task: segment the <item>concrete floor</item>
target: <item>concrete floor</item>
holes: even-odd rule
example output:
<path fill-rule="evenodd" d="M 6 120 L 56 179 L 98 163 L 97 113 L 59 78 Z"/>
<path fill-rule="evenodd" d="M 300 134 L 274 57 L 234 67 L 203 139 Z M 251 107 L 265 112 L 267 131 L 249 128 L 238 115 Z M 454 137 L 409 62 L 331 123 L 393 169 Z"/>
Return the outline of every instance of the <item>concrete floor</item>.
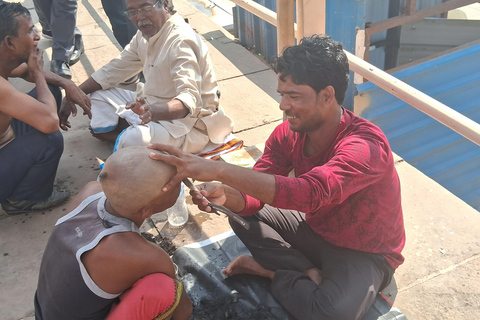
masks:
<path fill-rule="evenodd" d="M 399 291 L 395 304 L 410 320 L 437 319 L 477 319 L 480 310 L 480 240 L 478 229 L 480 214 L 397 156 L 396 166 L 401 180 L 407 242 L 404 252 L 407 261 L 396 271 L 396 280 Z M 235 121 L 235 133 L 249 146 L 263 143 L 273 129 L 282 120 L 282 114 L 278 107 L 279 98 L 276 89 L 276 76 L 266 64 L 244 48 L 236 43 L 230 34 L 221 28 L 185 0 L 173 0 L 176 8 L 182 16 L 189 19 L 190 23 L 204 39 L 209 47 L 222 95 L 221 102 L 226 111 Z M 33 296 L 35 291 L 40 261 L 46 242 L 56 220 L 67 212 L 62 206 L 43 213 L 29 214 L 11 217 L 0 212 L 0 311 L 0 320 L 33 319 Z M 111 153 L 112 145 L 100 142 L 90 136 L 88 129 L 88 119 L 80 114 L 72 122 L 72 129 L 64 133 L 65 149 L 57 175 L 57 184 L 69 188 L 75 195 L 88 181 L 95 180 L 99 171 L 95 156 L 104 159 Z M 99 0 L 80 0 L 77 24 L 84 36 L 86 52 L 79 63 L 72 68 L 75 83 L 81 83 L 89 75 L 119 53 L 119 47 L 116 43 Z M 157 228 L 178 246 L 202 240 L 229 230 L 225 217 L 201 212 L 194 206 L 188 205 L 191 215 L 189 221 L 184 228 L 174 229 L 157 217 Z M 45 61 L 47 65 L 51 42 L 42 39 L 41 46 L 46 49 Z M 16 86 L 25 90 L 29 87 L 20 81 L 15 81 Z M 25 0 L 24 5 L 31 9 L 34 15 L 32 0 Z"/>

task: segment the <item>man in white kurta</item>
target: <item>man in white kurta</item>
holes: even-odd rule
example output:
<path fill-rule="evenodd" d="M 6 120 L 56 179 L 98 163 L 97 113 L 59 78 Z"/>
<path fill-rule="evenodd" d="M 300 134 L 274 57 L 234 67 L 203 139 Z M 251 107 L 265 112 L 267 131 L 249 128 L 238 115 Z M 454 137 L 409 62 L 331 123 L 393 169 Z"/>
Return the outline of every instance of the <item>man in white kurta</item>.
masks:
<path fill-rule="evenodd" d="M 80 86 L 87 94 L 91 92 L 92 110 L 91 129 L 94 136 L 103 139 L 113 132 L 119 133 L 115 148 L 152 143 L 170 144 L 192 153 L 200 153 L 209 144 L 222 144 L 233 129 L 233 122 L 225 113 L 219 104 L 218 89 L 207 47 L 200 37 L 178 14 L 174 13 L 170 0 L 127 0 L 127 14 L 139 30 L 130 43 L 120 55 L 96 72 Z M 145 78 L 145 85 L 138 84 L 136 92 L 118 88 L 118 85 L 142 71 Z M 66 130 L 69 126 L 68 117 L 73 107 L 65 102 L 61 115 L 61 127 Z M 118 128 L 119 118 L 125 119 L 129 127 L 120 133 Z"/>

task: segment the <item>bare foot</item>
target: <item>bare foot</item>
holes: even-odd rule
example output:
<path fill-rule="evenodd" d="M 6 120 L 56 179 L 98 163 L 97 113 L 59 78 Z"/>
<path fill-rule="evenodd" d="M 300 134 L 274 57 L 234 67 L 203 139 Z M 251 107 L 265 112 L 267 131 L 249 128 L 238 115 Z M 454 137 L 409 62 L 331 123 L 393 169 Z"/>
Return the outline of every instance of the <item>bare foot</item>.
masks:
<path fill-rule="evenodd" d="M 117 132 L 117 130 L 112 131 L 103 133 L 95 133 L 91 127 L 90 125 L 89 128 L 89 129 L 92 136 L 100 140 L 100 141 L 115 142 L 119 134 L 119 132 Z"/>
<path fill-rule="evenodd" d="M 311 269 L 307 269 L 302 273 L 309 277 L 312 281 L 318 285 L 320 285 L 322 281 L 322 275 L 320 270 L 316 268 L 309 268 Z"/>
<path fill-rule="evenodd" d="M 268 279 L 273 279 L 274 271 L 263 268 L 253 257 L 245 255 L 237 256 L 223 271 L 224 276 L 230 276 L 238 274 L 248 274 L 260 276 L 270 278 Z"/>

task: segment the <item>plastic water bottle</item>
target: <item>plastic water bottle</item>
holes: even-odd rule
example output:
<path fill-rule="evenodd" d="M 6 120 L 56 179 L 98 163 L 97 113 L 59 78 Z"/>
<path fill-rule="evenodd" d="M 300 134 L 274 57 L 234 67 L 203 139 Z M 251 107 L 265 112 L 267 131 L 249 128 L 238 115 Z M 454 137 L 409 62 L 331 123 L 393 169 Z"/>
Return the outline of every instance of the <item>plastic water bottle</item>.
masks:
<path fill-rule="evenodd" d="M 182 182 L 179 196 L 176 201 L 176 202 L 171 208 L 167 209 L 167 215 L 169 224 L 173 227 L 180 227 L 184 225 L 188 220 L 189 214 L 188 209 L 186 203 L 186 199 L 183 182 Z"/>

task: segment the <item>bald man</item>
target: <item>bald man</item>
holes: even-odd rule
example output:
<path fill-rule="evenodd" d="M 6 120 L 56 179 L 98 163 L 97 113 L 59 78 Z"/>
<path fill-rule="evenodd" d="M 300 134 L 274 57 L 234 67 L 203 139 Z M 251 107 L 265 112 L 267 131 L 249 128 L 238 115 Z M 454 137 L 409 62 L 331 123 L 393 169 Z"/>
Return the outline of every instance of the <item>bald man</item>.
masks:
<path fill-rule="evenodd" d="M 176 278 L 173 262 L 165 251 L 144 239 L 138 229 L 145 219 L 172 206 L 178 197 L 180 185 L 164 193 L 160 187 L 170 180 L 176 171 L 174 167 L 163 162 L 157 162 L 149 158 L 147 147 L 129 147 L 118 151 L 108 158 L 99 177 L 100 181 L 91 182 L 82 189 L 70 205 L 70 213 L 58 220 L 46 247 L 41 265 L 38 286 L 35 298 L 35 312 L 36 320 L 80 320 L 113 319 L 117 320 L 188 319 L 192 313 L 192 305 L 181 284 Z"/>

